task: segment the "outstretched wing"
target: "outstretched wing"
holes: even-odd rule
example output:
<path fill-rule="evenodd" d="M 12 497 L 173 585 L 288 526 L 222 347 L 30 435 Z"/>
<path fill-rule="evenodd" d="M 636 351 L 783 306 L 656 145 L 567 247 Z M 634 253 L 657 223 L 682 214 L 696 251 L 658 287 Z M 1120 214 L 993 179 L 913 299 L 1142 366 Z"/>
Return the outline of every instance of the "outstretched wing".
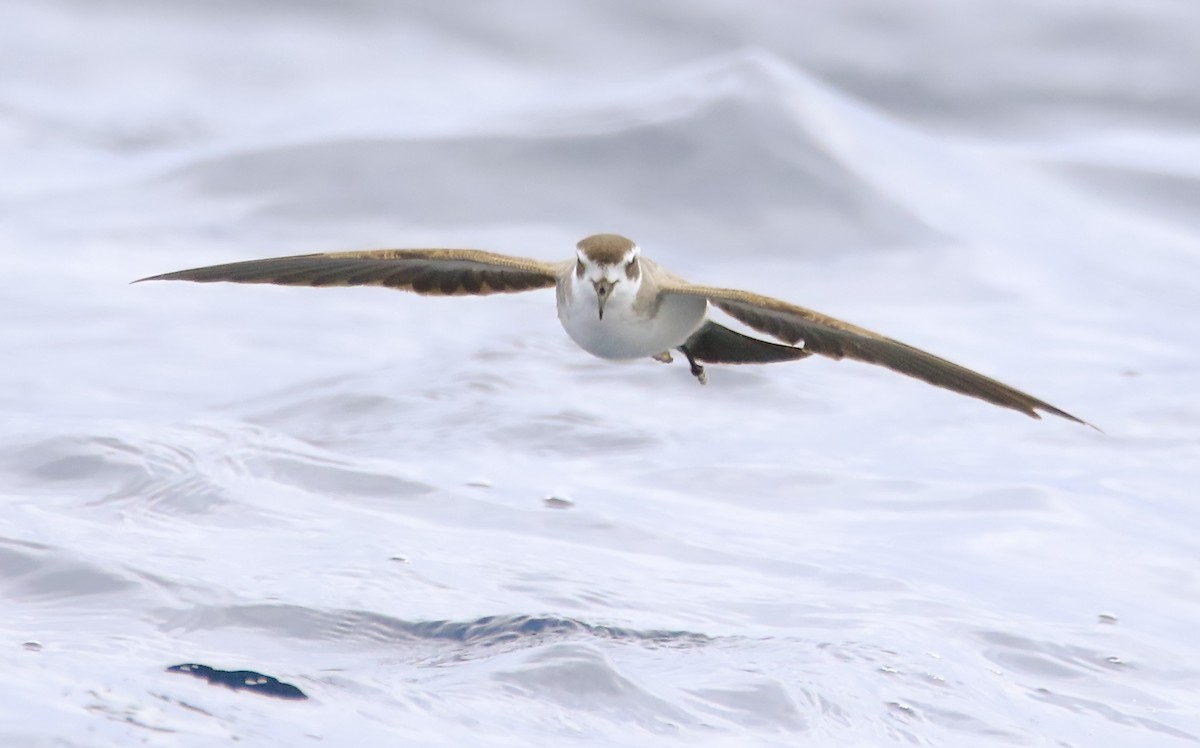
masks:
<path fill-rule="evenodd" d="M 180 280 L 198 282 L 229 282 L 321 287 L 334 286 L 379 286 L 411 291 L 425 295 L 482 295 L 519 292 L 554 287 L 560 270 L 557 264 L 476 250 L 454 249 L 411 249 L 407 250 L 378 250 L 314 254 L 246 261 L 178 271 L 141 279 L 135 282 L 158 280 Z"/>
<path fill-rule="evenodd" d="M 662 288 L 663 293 L 705 297 L 714 305 L 750 327 L 793 345 L 802 344 L 803 350 L 835 359 L 848 358 L 879 365 L 932 384 L 1037 418 L 1039 410 L 1086 425 L 1084 421 L 1049 404 L 993 379 L 924 351 L 852 324 L 773 298 L 738 290 L 694 286 L 679 282 L 670 282 Z"/>

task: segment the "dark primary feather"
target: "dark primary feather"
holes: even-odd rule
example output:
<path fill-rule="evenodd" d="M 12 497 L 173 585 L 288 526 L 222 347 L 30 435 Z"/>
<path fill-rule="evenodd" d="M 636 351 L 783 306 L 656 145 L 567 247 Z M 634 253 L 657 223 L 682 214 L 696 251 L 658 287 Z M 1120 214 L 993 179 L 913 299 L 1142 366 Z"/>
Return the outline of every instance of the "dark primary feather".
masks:
<path fill-rule="evenodd" d="M 749 326 L 792 345 L 803 342 L 803 350 L 835 359 L 848 358 L 879 365 L 937 386 L 1021 412 L 1037 419 L 1039 410 L 1086 425 L 1090 424 L 1045 402 L 993 379 L 934 355 L 871 331 L 822 314 L 769 297 L 738 290 L 702 287 L 676 283 L 663 289 L 667 293 L 707 297 L 713 305 Z"/>
<path fill-rule="evenodd" d="M 518 292 L 553 287 L 557 279 L 555 265 L 534 260 L 474 250 L 440 249 L 418 249 L 414 250 L 383 250 L 314 254 L 238 262 L 190 269 L 144 278 L 136 282 L 156 280 L 180 280 L 198 282 L 229 282 L 321 287 L 328 286 L 378 286 L 411 291 L 426 295 L 481 295 Z"/>

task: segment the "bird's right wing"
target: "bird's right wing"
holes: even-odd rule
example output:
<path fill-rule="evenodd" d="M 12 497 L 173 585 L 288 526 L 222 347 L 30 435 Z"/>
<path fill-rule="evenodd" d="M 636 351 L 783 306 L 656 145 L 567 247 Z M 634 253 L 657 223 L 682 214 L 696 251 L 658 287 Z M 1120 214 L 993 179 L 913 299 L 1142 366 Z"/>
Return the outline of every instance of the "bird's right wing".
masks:
<path fill-rule="evenodd" d="M 410 291 L 425 295 L 483 295 L 518 292 L 553 287 L 564 268 L 561 264 L 468 249 L 397 249 L 313 254 L 245 261 L 178 271 L 145 278 L 135 282 L 155 280 L 178 280 L 198 282 L 229 282 L 321 287 L 332 286 L 379 286 Z"/>

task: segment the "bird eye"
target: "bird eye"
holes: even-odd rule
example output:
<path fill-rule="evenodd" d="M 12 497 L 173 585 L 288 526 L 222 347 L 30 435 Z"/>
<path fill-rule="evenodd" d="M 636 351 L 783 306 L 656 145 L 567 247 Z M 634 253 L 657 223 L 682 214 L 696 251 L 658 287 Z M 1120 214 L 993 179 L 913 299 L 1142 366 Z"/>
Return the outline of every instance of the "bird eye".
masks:
<path fill-rule="evenodd" d="M 626 264 L 626 269 L 632 269 L 637 267 L 637 256 L 629 260 Z"/>

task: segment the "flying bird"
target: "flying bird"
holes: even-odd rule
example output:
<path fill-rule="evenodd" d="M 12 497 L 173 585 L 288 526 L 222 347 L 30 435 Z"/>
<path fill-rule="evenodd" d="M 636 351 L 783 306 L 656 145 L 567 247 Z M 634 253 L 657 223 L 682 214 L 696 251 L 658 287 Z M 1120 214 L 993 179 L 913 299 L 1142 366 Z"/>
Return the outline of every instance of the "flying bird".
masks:
<path fill-rule="evenodd" d="M 802 307 L 747 291 L 695 285 L 678 278 L 648 258 L 632 240 L 616 234 L 596 234 L 579 241 L 572 261 L 550 262 L 471 249 L 403 249 L 323 253 L 245 261 L 173 272 L 141 279 L 275 284 L 297 286 L 382 286 L 428 295 L 486 295 L 556 288 L 558 318 L 570 338 L 584 350 L 603 359 L 626 360 L 648 357 L 670 364 L 672 350 L 682 353 L 699 383 L 708 381 L 703 364 L 758 364 L 799 360 L 815 354 L 834 359 L 848 358 L 885 367 L 899 373 L 1036 418 L 1040 411 L 1090 426 L 1081 419 L 1003 383 L 929 353 L 871 331 Z M 741 334 L 709 319 L 710 308 L 714 306 L 742 323 L 781 342 L 773 342 Z"/>

